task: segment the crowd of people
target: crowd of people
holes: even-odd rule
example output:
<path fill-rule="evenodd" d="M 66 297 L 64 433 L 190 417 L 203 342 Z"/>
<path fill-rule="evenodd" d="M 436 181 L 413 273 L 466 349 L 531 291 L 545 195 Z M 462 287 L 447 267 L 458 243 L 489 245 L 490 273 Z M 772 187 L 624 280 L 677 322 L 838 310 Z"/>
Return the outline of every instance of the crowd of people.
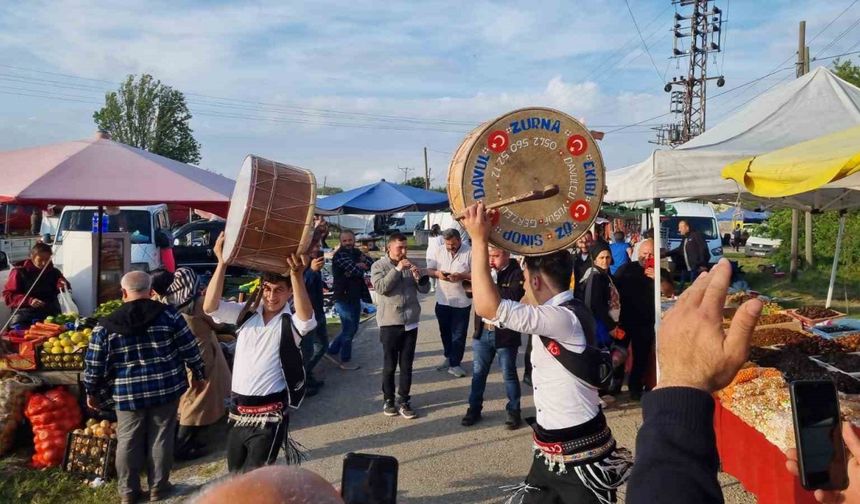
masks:
<path fill-rule="evenodd" d="M 353 372 L 352 343 L 357 331 L 367 275 L 376 294 L 377 322 L 382 350 L 382 414 L 415 420 L 421 412 L 412 403 L 412 373 L 421 309 L 419 295 L 435 290 L 435 313 L 443 349 L 438 369 L 458 379 L 467 376 L 462 364 L 470 318 L 474 317 L 471 381 L 463 427 L 481 422 L 486 383 L 493 361 L 498 358 L 507 396 L 505 428 L 532 427 L 535 458 L 525 481 L 511 489 L 510 503 L 615 503 L 618 488 L 628 482 L 627 502 L 721 502 L 711 418 L 714 406 L 709 394 L 729 382 L 746 357 L 748 339 L 762 305 L 753 300 L 740 309 L 727 335 L 721 328 L 721 308 L 732 273 L 726 260 L 709 270 L 707 248 L 683 220 L 678 227 L 684 238 L 680 246 L 670 252 L 689 286 L 661 324 L 661 380 L 654 384 L 654 242 L 646 235 L 633 246 L 619 233 L 611 244 L 588 232 L 578 240 L 575 251 L 518 259 L 488 242 L 490 222 L 481 206 L 470 207 L 463 222 L 472 244 L 465 242 L 459 230 L 434 230 L 423 270 L 407 257 L 407 237 L 398 233 L 388 236 L 384 256 L 374 261 L 355 247 L 355 235 L 343 230 L 332 261 L 334 305 L 341 320 L 341 332 L 329 342 L 326 326 L 322 248 L 328 231 L 319 223 L 309 254 L 288 257 L 289 272 L 263 275 L 257 294 L 245 303 L 222 300 L 226 268 L 223 256 L 223 234 L 213 248 L 219 263 L 206 286 L 191 270 L 130 272 L 122 278 L 123 307 L 101 320 L 87 349 L 83 388 L 92 411 L 115 410 L 118 424 L 116 465 L 121 502 L 137 502 L 143 495 L 139 473 L 146 471 L 149 501 L 169 496 L 172 462 L 197 458 L 212 449 L 203 440 L 206 432 L 227 416 L 226 463 L 234 477 L 198 496 L 205 503 L 261 478 L 273 493 L 305 491 L 285 488 L 279 478 L 314 480 L 319 499 L 338 498 L 320 478 L 300 472 L 254 471 L 275 462 L 283 448 L 288 464 L 297 464 L 306 456 L 289 434 L 290 413 L 324 385 L 312 372 L 321 359 L 328 358 L 341 370 Z M 55 313 L 56 294 L 67 282 L 50 264 L 50 249 L 36 246 L 27 262 L 14 268 L 3 296 L 38 313 Z M 616 443 L 603 412 L 626 381 L 631 400 L 643 400 L 644 424 L 638 435 L 636 465 L 630 452 Z M 525 334 L 527 343 L 523 381 L 532 388 L 536 417 L 523 419 L 517 356 Z M 236 328 L 235 349 L 226 355 L 214 333 L 228 324 Z M 662 295 L 675 296 L 670 273 L 663 271 Z M 849 448 L 859 452 L 860 442 L 848 429 Z M 42 277 L 44 289 L 30 289 Z"/>

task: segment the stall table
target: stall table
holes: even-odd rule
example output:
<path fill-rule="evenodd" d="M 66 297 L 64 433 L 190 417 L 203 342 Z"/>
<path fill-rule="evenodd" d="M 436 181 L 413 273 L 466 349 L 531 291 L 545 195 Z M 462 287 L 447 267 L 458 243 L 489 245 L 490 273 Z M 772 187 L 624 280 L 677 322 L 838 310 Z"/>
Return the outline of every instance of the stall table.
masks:
<path fill-rule="evenodd" d="M 764 435 L 722 406 L 721 402 L 715 398 L 714 426 L 722 470 L 738 479 L 745 489 L 756 496 L 758 504 L 816 504 L 813 493 L 803 489 L 798 478 L 788 472 L 785 466 L 786 456 L 779 448 L 766 439 Z"/>

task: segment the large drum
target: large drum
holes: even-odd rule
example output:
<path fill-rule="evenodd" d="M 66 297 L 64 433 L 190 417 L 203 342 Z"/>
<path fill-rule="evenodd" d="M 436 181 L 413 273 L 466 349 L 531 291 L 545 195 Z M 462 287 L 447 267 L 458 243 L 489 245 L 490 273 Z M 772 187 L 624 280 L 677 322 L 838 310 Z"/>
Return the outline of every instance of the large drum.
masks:
<path fill-rule="evenodd" d="M 488 205 L 507 199 L 541 192 L 552 186 L 549 197 L 501 206 L 494 217 L 490 240 L 494 245 L 518 254 L 530 256 L 544 255 L 561 249 L 570 248 L 593 223 L 603 198 L 605 185 L 604 166 L 600 151 L 590 133 L 580 122 L 561 112 L 547 108 L 528 108 L 514 111 L 479 126 L 466 137 L 455 153 L 449 168 L 448 193 L 452 211 L 456 214 L 480 200 Z"/>
<path fill-rule="evenodd" d="M 228 264 L 242 266 L 260 271 L 282 274 L 290 270 L 286 260 L 292 253 L 306 253 L 312 237 L 316 195 L 316 184 L 314 176 L 310 171 L 250 155 L 245 160 L 237 178 L 226 223 L 224 251 L 225 260 Z"/>

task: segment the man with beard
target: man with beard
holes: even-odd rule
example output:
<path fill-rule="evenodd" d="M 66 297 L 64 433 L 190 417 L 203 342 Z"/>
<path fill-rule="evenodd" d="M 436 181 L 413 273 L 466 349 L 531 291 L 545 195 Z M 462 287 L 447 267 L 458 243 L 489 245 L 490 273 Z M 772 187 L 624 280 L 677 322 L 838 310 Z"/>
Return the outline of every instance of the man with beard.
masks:
<path fill-rule="evenodd" d="M 412 370 L 421 309 L 417 293 L 429 293 L 429 281 L 423 284 L 419 283 L 420 275 L 419 269 L 407 259 L 407 237 L 400 233 L 394 233 L 389 237 L 387 247 L 387 257 L 375 262 L 371 268 L 371 278 L 378 297 L 378 310 L 376 318 L 379 326 L 379 333 L 384 353 L 384 363 L 382 375 L 382 387 L 384 398 L 383 413 L 387 416 L 401 416 L 407 419 L 417 418 L 417 414 L 410 405 L 410 393 L 412 377 Z M 394 377 L 398 364 L 401 370 L 396 403 L 395 396 Z"/>
<path fill-rule="evenodd" d="M 365 288 L 365 274 L 370 268 L 374 261 L 355 248 L 355 236 L 353 232 L 348 230 L 342 230 L 340 237 L 340 246 L 332 258 L 333 276 L 333 291 L 335 303 L 335 309 L 341 320 L 341 332 L 329 345 L 326 357 L 343 370 L 358 370 L 359 366 L 351 364 L 353 339 L 358 330 L 361 312 L 361 298 Z"/>
<path fill-rule="evenodd" d="M 289 276 L 267 273 L 263 274 L 260 285 L 261 295 L 259 306 L 252 310 L 247 310 L 244 304 L 220 300 L 224 285 L 226 267 L 223 256 L 224 233 L 217 239 L 214 250 L 218 263 L 206 292 L 203 310 L 218 323 L 239 324 L 234 361 L 232 381 L 232 403 L 229 414 L 231 426 L 227 441 L 227 463 L 229 472 L 246 472 L 255 468 L 275 463 L 281 444 L 285 447 L 287 463 L 300 463 L 301 455 L 288 437 L 289 408 L 298 409 L 304 396 L 306 378 L 300 346 L 302 337 L 308 335 L 317 325 L 312 304 L 304 284 L 303 273 L 308 266 L 309 257 L 294 255 L 287 259 L 290 268 Z M 294 299 L 295 313 L 290 312 L 289 297 Z"/>

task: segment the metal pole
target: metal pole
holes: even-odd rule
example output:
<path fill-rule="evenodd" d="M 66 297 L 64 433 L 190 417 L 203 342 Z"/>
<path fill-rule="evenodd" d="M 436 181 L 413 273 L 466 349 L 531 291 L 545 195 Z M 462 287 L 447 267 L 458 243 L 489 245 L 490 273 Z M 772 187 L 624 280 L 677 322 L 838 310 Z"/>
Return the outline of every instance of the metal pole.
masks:
<path fill-rule="evenodd" d="M 844 232 L 846 217 L 845 212 L 840 212 L 839 225 L 833 262 L 831 272 L 827 298 L 825 307 L 830 309 L 836 278 L 837 268 L 841 250 L 842 240 Z"/>
<path fill-rule="evenodd" d="M 805 58 L 806 54 L 805 38 L 806 24 L 805 20 L 800 21 L 799 28 L 798 51 L 797 54 L 797 59 L 796 76 L 799 78 L 805 74 L 806 66 Z"/>
<path fill-rule="evenodd" d="M 814 266 L 813 241 L 812 238 L 813 223 L 812 225 L 812 215 L 810 211 L 806 211 L 805 214 L 805 254 L 806 267 L 810 268 Z"/>
<path fill-rule="evenodd" d="M 795 209 L 792 209 L 791 218 L 791 233 L 790 256 L 790 277 L 793 281 L 796 278 L 798 269 L 799 229 L 799 210 Z"/>
<path fill-rule="evenodd" d="M 5 209 L 4 233 L 7 237 L 11 235 L 9 227 L 10 216 L 9 214 L 10 210 L 10 206 L 11 205 L 8 204 L 4 205 Z"/>
<path fill-rule="evenodd" d="M 96 267 L 95 265 L 96 273 L 96 305 L 100 304 L 101 284 L 102 249 L 102 222 L 104 214 L 104 207 L 99 205 L 98 210 L 97 240 L 96 251 Z"/>
<path fill-rule="evenodd" d="M 430 189 L 430 173 L 428 159 L 428 152 L 427 147 L 424 147 L 423 154 L 424 152 L 425 175 L 425 189 Z"/>
<path fill-rule="evenodd" d="M 660 200 L 655 198 L 652 214 L 652 218 L 654 233 L 654 262 L 655 266 L 654 277 L 654 306 L 655 320 L 654 324 L 655 338 L 655 355 L 657 355 L 657 350 L 659 343 L 657 336 L 661 320 L 662 313 L 661 306 L 661 252 L 660 217 Z M 659 361 L 657 361 L 656 368 L 656 378 L 659 383 L 660 371 Z"/>

